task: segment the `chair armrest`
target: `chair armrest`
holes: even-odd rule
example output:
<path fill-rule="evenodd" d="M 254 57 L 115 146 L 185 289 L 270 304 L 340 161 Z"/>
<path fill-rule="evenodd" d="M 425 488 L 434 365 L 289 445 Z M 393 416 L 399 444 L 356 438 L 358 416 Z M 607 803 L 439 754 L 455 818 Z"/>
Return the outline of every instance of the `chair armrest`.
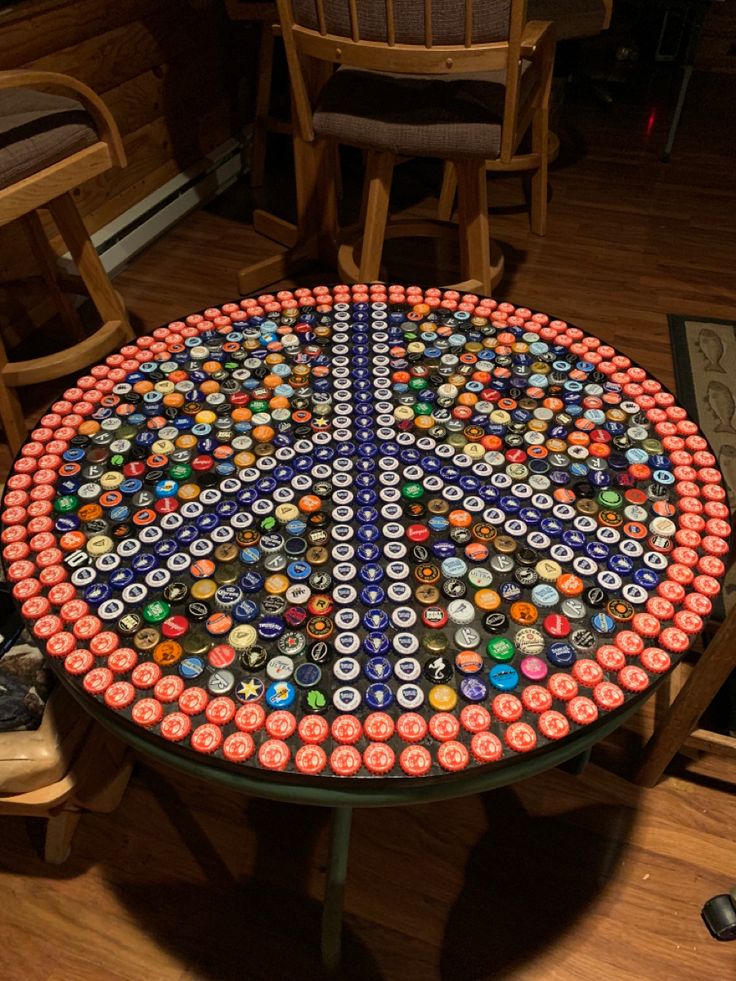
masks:
<path fill-rule="evenodd" d="M 125 166 L 126 160 L 121 136 L 113 116 L 101 98 L 91 89 L 83 83 L 72 77 L 60 73 L 26 69 L 0 71 L 0 90 L 18 88 L 60 89 L 77 97 L 92 118 L 94 122 L 101 140 L 108 144 L 113 162 L 121 167 Z"/>
<path fill-rule="evenodd" d="M 604 21 L 602 26 L 602 30 L 607 30 L 610 26 L 612 17 L 613 7 L 613 0 L 603 0 L 603 4 L 605 9 Z"/>
<path fill-rule="evenodd" d="M 556 31 L 553 22 L 530 21 L 525 26 L 521 41 L 521 57 L 534 60 L 541 52 L 551 48 L 553 51 L 556 41 Z"/>

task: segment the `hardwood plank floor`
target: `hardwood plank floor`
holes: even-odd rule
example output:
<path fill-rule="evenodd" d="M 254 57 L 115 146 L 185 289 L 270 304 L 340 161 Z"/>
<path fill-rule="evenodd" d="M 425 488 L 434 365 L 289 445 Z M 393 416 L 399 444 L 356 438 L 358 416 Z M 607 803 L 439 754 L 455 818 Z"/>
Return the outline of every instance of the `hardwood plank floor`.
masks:
<path fill-rule="evenodd" d="M 635 733 L 620 733 L 596 752 L 595 763 L 579 778 L 557 771 L 491 794 L 422 807 L 363 811 L 355 814 L 346 901 L 344 978 L 557 981 L 595 978 L 728 981 L 736 972 L 736 947 L 711 940 L 698 914 L 704 901 L 736 883 L 734 768 L 726 759 L 679 766 L 653 791 L 641 791 L 618 775 L 637 748 Z M 116 814 L 83 817 L 69 862 L 57 869 L 38 858 L 39 824 L 4 817 L 0 850 L 0 976 L 11 981 L 203 981 L 314 978 L 321 976 L 318 952 L 320 903 L 325 875 L 328 815 L 320 810 L 248 799 L 142 764 Z M 517 180 L 492 181 L 493 233 L 507 249 L 507 276 L 496 293 L 570 320 L 611 341 L 670 385 L 673 381 L 666 312 L 732 317 L 736 298 L 733 157 L 721 115 L 731 80 L 696 74 L 671 165 L 658 162 L 669 116 L 654 93 L 623 101 L 608 112 L 579 98 L 568 103 L 561 160 L 552 175 L 549 233 L 543 240 L 530 235 Z M 141 331 L 237 294 L 236 271 L 275 249 L 249 225 L 250 195 L 237 187 L 210 209 L 193 214 L 131 264 L 116 280 Z M 396 199 L 408 214 L 432 214 L 439 182 L 437 166 L 415 161 L 398 169 Z M 431 249 L 392 246 L 386 261 L 392 279 L 441 282 Z M 273 141 L 270 157 L 269 203 L 287 213 L 290 184 L 287 143 Z M 355 162 L 347 157 L 345 206 L 355 201 Z M 44 409 L 49 393 L 36 392 L 28 400 L 29 417 Z M 302 282 L 332 281 L 335 272 L 319 270 Z"/>

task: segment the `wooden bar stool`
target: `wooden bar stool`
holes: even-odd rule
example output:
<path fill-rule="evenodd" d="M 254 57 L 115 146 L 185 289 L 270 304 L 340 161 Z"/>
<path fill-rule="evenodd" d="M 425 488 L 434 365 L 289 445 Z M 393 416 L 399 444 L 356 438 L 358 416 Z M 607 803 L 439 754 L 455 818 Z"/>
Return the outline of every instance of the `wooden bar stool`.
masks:
<path fill-rule="evenodd" d="M 648 787 L 655 786 L 676 754 L 683 749 L 705 750 L 736 759 L 736 738 L 696 729 L 699 720 L 713 699 L 736 667 L 736 604 L 734 604 L 693 668 L 689 676 L 661 720 L 655 723 L 655 729 L 644 749 L 633 778 L 636 783 Z"/>
<path fill-rule="evenodd" d="M 279 0 L 278 7 L 291 81 L 294 114 L 298 130 L 295 139 L 299 220 L 297 246 L 292 256 L 282 254 L 240 272 L 240 288 L 262 286 L 289 273 L 292 259 L 336 262 L 340 277 L 350 281 L 379 279 L 384 240 L 396 237 L 460 238 L 462 288 L 489 293 L 503 273 L 503 255 L 489 240 L 485 161 L 495 156 L 511 162 L 527 130 L 531 128 L 534 152 L 547 144 L 547 118 L 555 41 L 549 24 L 525 24 L 525 0 L 458 1 L 433 6 L 431 2 L 395 5 L 391 0 L 367 0 L 358 5 L 347 0 Z M 416 155 L 453 161 L 459 179 L 459 223 L 433 220 L 388 221 L 392 172 L 399 159 Z M 368 156 L 361 227 L 338 234 L 335 213 L 335 147 L 340 143 L 359 148 Z M 531 191 L 537 198 L 546 186 L 546 171 L 540 166 Z"/>
<path fill-rule="evenodd" d="M 0 71 L 0 226 L 22 219 L 28 232 L 36 259 L 72 342 L 64 351 L 24 361 L 10 362 L 0 339 L 0 416 L 10 448 L 15 453 L 27 435 L 24 417 L 16 389 L 26 385 L 48 381 L 80 369 L 134 338 L 122 300 L 113 287 L 88 234 L 71 192 L 79 185 L 113 167 L 126 165 L 120 133 L 109 111 L 100 98 L 83 83 L 62 74 L 31 70 Z M 66 293 L 70 287 L 61 276 L 38 213 L 40 208 L 47 208 L 78 269 L 79 283 L 72 277 L 74 292 L 87 292 L 104 324 L 88 338 Z"/>

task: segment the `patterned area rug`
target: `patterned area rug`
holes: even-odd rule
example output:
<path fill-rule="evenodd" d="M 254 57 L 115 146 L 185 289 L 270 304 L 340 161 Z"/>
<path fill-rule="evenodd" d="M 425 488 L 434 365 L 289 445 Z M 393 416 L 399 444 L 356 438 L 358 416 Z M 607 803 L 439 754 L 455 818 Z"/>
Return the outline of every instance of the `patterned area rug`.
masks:
<path fill-rule="evenodd" d="M 736 320 L 720 320 L 668 314 L 678 399 L 698 423 L 717 455 L 729 496 L 729 505 L 733 513 L 736 508 Z M 723 596 L 728 609 L 736 600 L 736 562 L 726 576 Z M 714 610 L 719 619 L 724 611 Z"/>

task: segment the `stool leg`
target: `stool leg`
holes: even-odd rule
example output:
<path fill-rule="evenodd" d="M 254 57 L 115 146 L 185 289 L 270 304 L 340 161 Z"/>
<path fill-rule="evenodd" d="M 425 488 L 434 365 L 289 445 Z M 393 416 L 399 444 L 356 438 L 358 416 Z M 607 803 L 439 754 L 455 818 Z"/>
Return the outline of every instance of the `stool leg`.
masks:
<path fill-rule="evenodd" d="M 457 178 L 455 168 L 451 161 L 445 161 L 443 168 L 443 176 L 442 185 L 439 198 L 437 216 L 441 220 L 451 220 L 457 189 Z"/>
<path fill-rule="evenodd" d="M 57 814 L 48 818 L 46 830 L 44 849 L 44 858 L 46 862 L 53 864 L 62 864 L 69 857 L 72 838 L 81 817 L 81 811 L 64 809 Z"/>
<path fill-rule="evenodd" d="M 535 234 L 543 237 L 546 233 L 548 198 L 548 176 L 549 140 L 548 111 L 543 107 L 539 107 L 535 110 L 532 122 L 532 153 L 539 153 L 540 161 L 539 165 L 531 176 L 531 200 L 530 217 L 531 231 Z"/>
<path fill-rule="evenodd" d="M 114 288 L 89 237 L 80 214 L 70 194 L 66 193 L 48 203 L 48 207 L 63 239 L 70 252 L 88 291 L 91 299 L 104 322 L 119 321 L 126 325 L 128 340 L 134 340 L 135 336 L 129 324 L 126 310 Z"/>
<path fill-rule="evenodd" d="M 328 872 L 325 890 L 322 919 L 321 948 L 324 967 L 330 973 L 335 973 L 339 967 L 341 952 L 342 915 L 343 897 L 347 870 L 352 816 L 352 807 L 337 807 L 332 809 L 330 835 L 330 846 Z"/>
<path fill-rule="evenodd" d="M 58 281 L 58 271 L 55 256 L 50 246 L 37 211 L 33 211 L 24 216 L 23 221 L 34 255 L 63 324 L 70 335 L 75 341 L 82 341 L 86 335 L 71 297 L 62 289 Z"/>
<path fill-rule="evenodd" d="M 393 154 L 369 150 L 367 163 L 366 182 L 368 190 L 360 265 L 360 281 L 371 282 L 379 277 L 386 225 L 388 216 L 390 192 L 395 158 Z"/>
<path fill-rule="evenodd" d="M 16 389 L 7 385 L 3 376 L 3 370 L 8 362 L 4 347 L 0 340 L 0 418 L 10 450 L 14 457 L 27 437 L 27 430 L 23 410 Z"/>
<path fill-rule="evenodd" d="M 488 206 L 485 160 L 460 160 L 455 162 L 458 184 L 458 222 L 461 239 L 461 255 L 463 259 L 462 279 L 478 281 L 480 290 L 487 296 L 491 295 L 491 279 Z"/>
<path fill-rule="evenodd" d="M 736 663 L 736 604 L 731 609 L 715 636 L 701 656 L 672 705 L 663 723 L 653 734 L 644 749 L 643 758 L 633 778 L 635 783 L 648 787 L 655 786 L 665 769 L 697 724 L 699 719 L 712 699 L 728 678 Z"/>
<path fill-rule="evenodd" d="M 251 174 L 250 183 L 253 188 L 261 187 L 264 180 L 265 161 L 267 140 L 267 119 L 269 112 L 272 81 L 274 42 L 272 22 L 263 20 L 260 25 L 258 70 L 251 164 Z"/>

